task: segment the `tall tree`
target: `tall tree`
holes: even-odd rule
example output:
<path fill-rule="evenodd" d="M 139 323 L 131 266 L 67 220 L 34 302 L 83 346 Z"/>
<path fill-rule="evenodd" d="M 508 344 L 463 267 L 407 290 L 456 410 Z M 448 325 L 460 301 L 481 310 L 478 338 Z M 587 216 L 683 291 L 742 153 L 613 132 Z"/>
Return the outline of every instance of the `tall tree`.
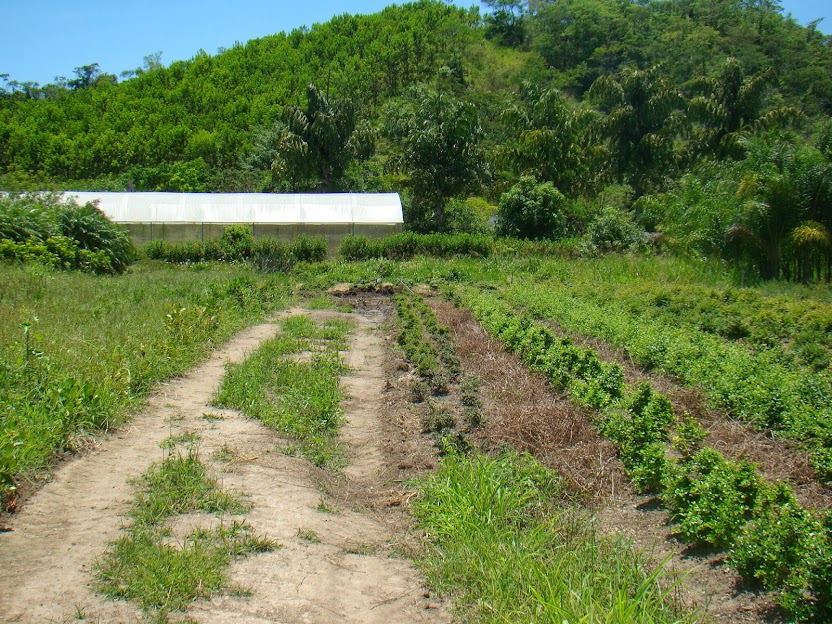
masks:
<path fill-rule="evenodd" d="M 784 140 L 761 137 L 742 141 L 748 155 L 742 164 L 745 174 L 739 185 L 738 195 L 744 202 L 744 210 L 738 217 L 737 222 L 728 232 L 730 240 L 750 253 L 764 280 L 791 276 L 784 273 L 783 254 L 791 248 L 800 253 L 801 244 L 811 244 L 816 237 L 807 235 L 811 230 L 822 239 L 832 227 L 832 163 L 813 147 Z"/>
<path fill-rule="evenodd" d="M 478 187 L 486 172 L 485 157 L 481 146 L 482 130 L 475 106 L 444 93 L 419 88 L 408 100 L 396 104 L 388 115 L 385 131 L 387 136 L 398 146 L 398 152 L 390 163 L 393 169 L 407 174 L 413 193 L 413 212 L 410 221 L 417 229 L 445 231 L 445 208 L 448 200 Z"/>
<path fill-rule="evenodd" d="M 723 157 L 738 157 L 742 155 L 740 139 L 754 129 L 775 127 L 800 118 L 802 114 L 796 107 L 786 106 L 773 107 L 765 113 L 765 95 L 775 82 L 775 72 L 769 68 L 750 76 L 746 75 L 740 62 L 735 58 L 729 56 L 714 76 L 695 81 L 693 87 L 700 94 L 689 101 L 689 118 L 700 123 L 695 130 L 691 145 L 694 154 L 705 154 Z"/>
<path fill-rule="evenodd" d="M 674 142 L 684 120 L 684 115 L 681 110 L 684 101 L 679 91 L 662 76 L 658 65 L 645 70 L 625 68 L 618 79 L 606 74 L 595 81 L 588 94 L 607 114 L 604 122 L 615 156 L 618 172 L 623 181 L 631 185 L 637 197 L 660 185 L 662 178 L 668 173 L 674 162 Z"/>
<path fill-rule="evenodd" d="M 276 179 L 287 181 L 292 190 L 316 190 L 328 192 L 338 189 L 348 165 L 355 160 L 367 159 L 374 150 L 375 133 L 368 123 L 357 119 L 357 112 L 352 100 L 347 98 L 336 100 L 321 92 L 317 86 L 311 83 L 307 86 L 307 104 L 305 108 L 290 106 L 284 109 L 284 126 L 277 137 L 276 156 L 271 165 L 271 169 Z"/>
<path fill-rule="evenodd" d="M 602 163 L 606 154 L 599 144 L 600 119 L 598 114 L 586 108 L 574 106 L 557 90 L 542 88 L 526 82 L 521 91 L 521 104 L 510 108 L 503 114 L 503 120 L 516 132 L 517 140 L 500 150 L 517 172 L 522 175 L 531 175 L 540 180 L 552 182 L 560 191 L 573 197 L 594 190 L 605 173 Z"/>

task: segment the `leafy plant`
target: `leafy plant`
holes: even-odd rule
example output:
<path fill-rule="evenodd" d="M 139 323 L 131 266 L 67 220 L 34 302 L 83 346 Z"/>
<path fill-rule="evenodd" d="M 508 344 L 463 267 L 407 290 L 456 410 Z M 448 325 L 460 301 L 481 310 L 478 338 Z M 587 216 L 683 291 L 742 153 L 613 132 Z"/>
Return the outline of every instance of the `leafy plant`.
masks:
<path fill-rule="evenodd" d="M 728 547 L 733 544 L 746 522 L 752 518 L 758 507 L 761 483 L 753 465 L 747 462 L 734 462 L 726 459 L 713 449 L 705 448 L 694 455 L 689 461 L 673 466 L 664 476 L 662 498 L 672 514 L 672 518 L 679 523 L 681 535 L 688 541 L 720 548 Z"/>

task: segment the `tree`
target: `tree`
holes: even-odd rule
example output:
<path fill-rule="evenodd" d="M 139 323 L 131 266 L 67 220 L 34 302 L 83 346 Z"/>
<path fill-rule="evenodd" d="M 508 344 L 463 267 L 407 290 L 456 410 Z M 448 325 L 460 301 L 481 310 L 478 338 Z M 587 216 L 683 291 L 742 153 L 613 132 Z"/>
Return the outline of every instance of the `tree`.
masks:
<path fill-rule="evenodd" d="M 791 252 L 799 258 L 809 252 L 827 249 L 828 230 L 832 224 L 832 163 L 813 147 L 780 140 L 758 138 L 742 141 L 748 155 L 742 166 L 746 173 L 739 184 L 738 195 L 744 202 L 742 211 L 728 232 L 729 242 L 736 248 L 750 255 L 764 279 L 791 278 L 788 264 L 784 263 L 784 254 Z"/>
<path fill-rule="evenodd" d="M 791 106 L 776 107 L 764 114 L 765 96 L 775 80 L 775 74 L 770 68 L 756 73 L 752 76 L 746 76 L 741 64 L 736 58 L 728 57 L 715 76 L 700 79 L 694 83 L 694 89 L 702 94 L 689 101 L 689 117 L 699 123 L 691 143 L 693 154 L 709 154 L 721 157 L 742 157 L 740 139 L 755 129 L 782 126 L 785 122 L 799 119 L 803 113 Z"/>
<path fill-rule="evenodd" d="M 93 63 L 91 64 L 77 67 L 73 70 L 76 77 L 75 79 L 69 81 L 68 84 L 71 89 L 78 90 L 92 87 L 100 73 L 99 63 Z"/>
<path fill-rule="evenodd" d="M 368 123 L 358 120 L 356 109 L 351 99 L 332 100 L 311 83 L 307 86 L 307 104 L 305 109 L 295 106 L 289 106 L 284 109 L 284 126 L 280 129 L 275 146 L 276 155 L 271 165 L 272 175 L 278 182 L 285 179 L 293 190 L 307 190 L 316 189 L 322 192 L 329 192 L 338 188 L 350 163 L 356 160 L 364 160 L 370 157 L 374 149 L 375 133 Z"/>
<path fill-rule="evenodd" d="M 518 46 L 525 42 L 525 13 L 523 0 L 482 0 L 493 11 L 486 16 L 487 32 L 488 37 L 497 39 L 505 45 L 512 46 Z"/>
<path fill-rule="evenodd" d="M 565 97 L 556 89 L 546 89 L 527 83 L 521 89 L 521 105 L 512 107 L 503 114 L 503 119 L 517 134 L 517 140 L 501 150 L 514 169 L 523 175 L 531 175 L 540 180 L 552 182 L 556 188 L 572 197 L 595 190 L 604 174 L 602 151 L 598 138 L 600 127 L 598 114 L 585 108 L 577 108 L 569 105 Z"/>
<path fill-rule="evenodd" d="M 618 80 L 608 75 L 602 76 L 590 87 L 589 96 L 607 112 L 604 125 L 612 143 L 612 151 L 616 159 L 617 170 L 623 181 L 631 185 L 637 198 L 649 190 L 659 186 L 663 177 L 674 163 L 674 142 L 685 117 L 680 109 L 683 103 L 682 95 L 661 75 L 658 65 L 646 70 L 624 68 Z"/>
<path fill-rule="evenodd" d="M 413 204 L 410 225 L 416 229 L 441 232 L 445 230 L 445 207 L 449 199 L 475 189 L 481 183 L 486 171 L 484 154 L 481 145 L 482 131 L 476 108 L 469 103 L 458 100 L 446 94 L 418 87 L 408 100 L 396 102 L 389 110 L 385 131 L 387 136 L 397 144 L 398 152 L 389 163 L 393 170 L 407 173 L 413 193 Z"/>

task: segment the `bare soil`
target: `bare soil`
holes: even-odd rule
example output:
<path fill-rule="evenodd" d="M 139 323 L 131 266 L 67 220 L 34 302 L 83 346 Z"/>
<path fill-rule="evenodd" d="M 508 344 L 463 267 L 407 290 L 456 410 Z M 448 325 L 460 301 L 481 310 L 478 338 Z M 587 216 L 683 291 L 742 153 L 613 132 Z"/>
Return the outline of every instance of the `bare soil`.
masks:
<path fill-rule="evenodd" d="M 385 337 L 380 327 L 386 311 L 362 299 L 355 314 L 302 311 L 318 319 L 342 316 L 357 323 L 346 357 L 350 372 L 343 382 L 351 398 L 346 402 L 344 435 L 350 460 L 342 476 L 334 476 L 284 452 L 287 445 L 274 432 L 232 410 L 219 410 L 209 405 L 229 361 L 240 361 L 279 329 L 271 322 L 246 330 L 191 373 L 160 388 L 130 424 L 88 455 L 61 465 L 52 480 L 30 498 L 21 512 L 6 519 L 9 531 L 0 535 L 0 622 L 140 622 L 142 616 L 130 603 L 106 601 L 92 589 L 94 562 L 121 533 L 128 501 L 135 492 L 131 482 L 164 455 L 160 445 L 168 436 L 192 433 L 200 435 L 200 455 L 220 475 L 223 486 L 245 493 L 253 507 L 244 520 L 258 533 L 281 544 L 275 551 L 234 562 L 229 574 L 234 591 L 194 604 L 185 617 L 198 622 L 447 622 L 451 619 L 443 604 L 432 597 L 406 554 L 411 550 L 401 503 L 410 496 L 398 479 L 402 470 L 400 441 L 410 434 L 394 420 L 386 420 Z M 178 518 L 173 530 L 175 540 L 196 525 L 205 526 L 206 518 L 197 514 Z M 417 455 L 432 456 L 426 444 Z"/>

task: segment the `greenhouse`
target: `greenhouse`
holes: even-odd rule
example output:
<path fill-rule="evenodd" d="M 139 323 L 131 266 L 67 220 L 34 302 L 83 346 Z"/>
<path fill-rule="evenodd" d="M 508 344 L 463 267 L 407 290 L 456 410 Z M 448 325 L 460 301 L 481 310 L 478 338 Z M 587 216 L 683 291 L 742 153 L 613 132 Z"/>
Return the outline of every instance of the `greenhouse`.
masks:
<path fill-rule="evenodd" d="M 134 243 L 142 244 L 155 240 L 182 241 L 218 238 L 226 226 L 234 224 L 251 224 L 255 238 L 267 237 L 290 239 L 302 234 L 325 237 L 333 249 L 343 237 L 350 234 L 378 237 L 402 231 L 403 215 L 400 197 L 395 193 L 364 194 L 356 193 L 322 194 L 208 193 L 130 192 L 66 192 L 63 199 L 73 199 L 81 204 L 93 201 L 113 221 L 126 227 Z"/>

